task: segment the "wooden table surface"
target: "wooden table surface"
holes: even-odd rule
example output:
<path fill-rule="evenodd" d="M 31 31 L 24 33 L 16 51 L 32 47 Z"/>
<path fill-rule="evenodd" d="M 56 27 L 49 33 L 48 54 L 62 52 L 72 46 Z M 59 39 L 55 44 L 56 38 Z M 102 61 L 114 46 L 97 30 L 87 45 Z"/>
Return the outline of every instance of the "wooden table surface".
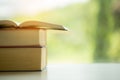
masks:
<path fill-rule="evenodd" d="M 36 72 L 0 72 L 0 80 L 120 80 L 120 64 L 110 63 L 102 63 L 100 64 L 64 64 L 52 65 L 48 65 L 46 69 L 41 72 L 40 71 Z"/>

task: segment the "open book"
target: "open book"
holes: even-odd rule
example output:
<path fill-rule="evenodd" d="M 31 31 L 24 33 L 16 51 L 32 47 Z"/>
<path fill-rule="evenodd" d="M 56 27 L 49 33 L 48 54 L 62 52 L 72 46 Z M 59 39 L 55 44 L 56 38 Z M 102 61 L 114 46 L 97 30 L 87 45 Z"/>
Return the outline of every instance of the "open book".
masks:
<path fill-rule="evenodd" d="M 66 28 L 61 25 L 53 24 L 44 22 L 36 21 L 28 21 L 24 22 L 19 25 L 18 25 L 14 22 L 10 20 L 0 20 L 0 29 L 15 29 L 13 28 L 18 29 L 47 29 L 60 30 L 68 30 Z"/>

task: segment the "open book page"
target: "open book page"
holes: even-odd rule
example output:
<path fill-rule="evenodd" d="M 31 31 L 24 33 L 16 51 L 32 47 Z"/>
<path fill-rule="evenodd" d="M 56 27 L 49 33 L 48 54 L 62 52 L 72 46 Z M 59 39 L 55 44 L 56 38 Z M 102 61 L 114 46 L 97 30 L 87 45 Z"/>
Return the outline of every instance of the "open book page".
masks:
<path fill-rule="evenodd" d="M 18 25 L 14 22 L 9 20 L 0 20 L 0 28 L 16 28 L 17 26 Z"/>
<path fill-rule="evenodd" d="M 24 22 L 19 25 L 18 26 L 15 22 L 8 20 L 0 20 L 0 29 L 7 29 L 8 28 L 13 29 L 11 28 L 15 29 L 13 28 L 22 29 L 45 29 L 58 30 L 68 30 L 66 28 L 61 25 L 53 24 L 44 22 L 36 21 L 28 21 Z"/>
<path fill-rule="evenodd" d="M 21 28 L 38 28 L 39 29 L 40 28 L 47 29 L 60 30 L 68 30 L 66 28 L 61 25 L 53 24 L 44 22 L 36 21 L 27 21 L 22 23 L 18 26 Z"/>

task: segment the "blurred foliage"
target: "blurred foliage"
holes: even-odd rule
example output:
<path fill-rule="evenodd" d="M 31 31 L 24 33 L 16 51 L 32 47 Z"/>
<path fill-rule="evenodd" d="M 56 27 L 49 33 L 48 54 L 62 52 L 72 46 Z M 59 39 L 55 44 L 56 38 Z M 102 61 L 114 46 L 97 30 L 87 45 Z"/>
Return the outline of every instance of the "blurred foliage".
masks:
<path fill-rule="evenodd" d="M 61 8 L 57 8 L 53 10 L 37 14 L 36 16 L 31 17 L 27 17 L 23 15 L 17 15 L 17 17 L 14 17 L 14 20 L 17 21 L 23 21 L 31 19 L 33 19 L 48 22 L 59 24 L 66 26 L 69 30 L 68 32 L 60 31 L 48 31 L 48 46 L 47 44 L 48 50 L 48 62 L 51 63 L 82 63 L 101 62 L 119 62 L 120 60 L 120 47 L 119 49 L 120 41 L 120 24 L 119 20 L 120 14 L 120 8 L 118 2 L 120 3 L 120 1 L 118 0 L 90 0 L 89 2 L 85 3 L 80 3 L 74 4 Z"/>
<path fill-rule="evenodd" d="M 112 11 L 111 6 L 112 1 L 110 0 L 98 0 L 95 2 L 97 2 L 99 10 L 97 18 L 97 23 L 95 33 L 96 31 L 95 35 L 96 33 L 95 39 L 96 43 L 94 44 L 96 45 L 95 48 L 94 57 L 97 62 L 106 61 L 108 62 L 109 61 L 109 57 L 107 53 L 108 49 L 109 51 L 110 45 L 110 41 L 109 37 L 111 34 L 111 32 L 113 28 L 113 22 L 111 21 L 112 19 L 112 15 L 111 11 L 112 13 L 111 9 Z"/>

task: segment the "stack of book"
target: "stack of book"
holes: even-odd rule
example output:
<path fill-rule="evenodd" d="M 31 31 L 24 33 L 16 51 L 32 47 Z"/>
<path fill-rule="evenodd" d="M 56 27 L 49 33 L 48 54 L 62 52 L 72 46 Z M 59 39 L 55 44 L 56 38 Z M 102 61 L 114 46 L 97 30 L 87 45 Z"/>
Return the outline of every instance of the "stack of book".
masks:
<path fill-rule="evenodd" d="M 1 20 L 0 23 L 0 71 L 22 71 L 31 70 L 42 70 L 46 67 L 47 61 L 46 41 L 46 33 L 48 29 L 62 30 L 66 30 L 63 26 L 59 25 L 53 24 L 37 21 L 27 21 L 18 25 L 12 21 L 6 20 Z"/>

